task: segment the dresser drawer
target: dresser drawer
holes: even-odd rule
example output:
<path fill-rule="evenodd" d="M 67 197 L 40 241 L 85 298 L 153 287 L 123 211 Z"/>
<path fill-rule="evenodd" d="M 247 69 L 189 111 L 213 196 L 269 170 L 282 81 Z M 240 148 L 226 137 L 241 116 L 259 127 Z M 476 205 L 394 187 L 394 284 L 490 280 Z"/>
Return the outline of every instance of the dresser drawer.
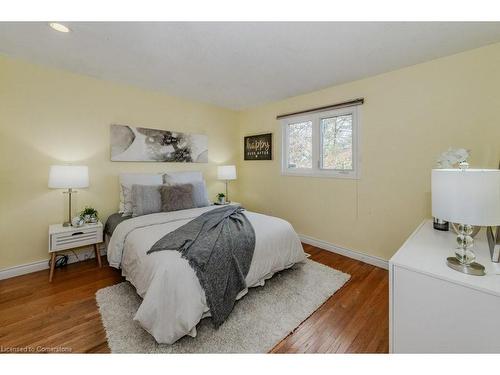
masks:
<path fill-rule="evenodd" d="M 500 340 L 497 329 L 500 306 L 500 297 L 479 291 L 475 289 L 396 266 L 392 266 L 392 294 L 391 298 L 392 312 L 392 353 L 500 353 Z"/>
<path fill-rule="evenodd" d="M 51 234 L 50 241 L 50 248 L 49 252 L 57 251 L 89 245 L 102 242 L 103 236 L 102 227 L 93 227 L 89 228 L 75 229 L 75 231 Z"/>

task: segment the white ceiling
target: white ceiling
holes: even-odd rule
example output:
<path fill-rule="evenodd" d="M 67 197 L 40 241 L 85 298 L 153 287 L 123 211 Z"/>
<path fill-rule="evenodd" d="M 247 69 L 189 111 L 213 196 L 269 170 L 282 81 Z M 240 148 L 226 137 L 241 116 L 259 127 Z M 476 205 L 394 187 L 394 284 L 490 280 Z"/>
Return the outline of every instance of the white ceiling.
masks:
<path fill-rule="evenodd" d="M 46 23 L 20 23 L 2 22 L 0 26 L 0 53 L 94 77 L 130 84 L 149 89 L 159 90 L 172 95 L 205 102 L 232 109 L 240 109 L 309 92 L 337 84 L 362 78 L 500 41 L 500 23 L 393 23 L 381 22 L 277 23 L 219 23 L 181 23 L 163 22 L 149 23 L 105 22 L 64 23 L 72 29 L 72 33 L 64 34 L 50 29 Z"/>

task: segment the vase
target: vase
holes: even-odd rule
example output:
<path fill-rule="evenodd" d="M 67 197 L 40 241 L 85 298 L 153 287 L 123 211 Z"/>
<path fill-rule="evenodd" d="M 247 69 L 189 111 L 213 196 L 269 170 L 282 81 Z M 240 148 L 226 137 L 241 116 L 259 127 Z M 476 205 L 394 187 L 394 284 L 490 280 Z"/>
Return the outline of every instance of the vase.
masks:
<path fill-rule="evenodd" d="M 75 227 L 79 227 L 81 226 L 86 222 L 78 216 L 77 216 L 72 219 L 72 226 Z"/>

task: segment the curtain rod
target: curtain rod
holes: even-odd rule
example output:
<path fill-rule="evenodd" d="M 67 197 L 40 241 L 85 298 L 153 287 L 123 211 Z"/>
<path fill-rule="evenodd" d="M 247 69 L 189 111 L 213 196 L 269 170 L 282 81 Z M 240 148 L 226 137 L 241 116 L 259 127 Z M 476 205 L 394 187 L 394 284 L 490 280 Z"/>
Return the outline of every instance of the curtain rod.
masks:
<path fill-rule="evenodd" d="M 364 98 L 359 98 L 352 100 L 334 104 L 326 106 L 319 107 L 301 111 L 279 115 L 276 118 L 277 120 L 282 119 L 288 117 L 314 112 L 317 112 L 340 108 L 353 106 L 360 105 L 364 103 Z"/>

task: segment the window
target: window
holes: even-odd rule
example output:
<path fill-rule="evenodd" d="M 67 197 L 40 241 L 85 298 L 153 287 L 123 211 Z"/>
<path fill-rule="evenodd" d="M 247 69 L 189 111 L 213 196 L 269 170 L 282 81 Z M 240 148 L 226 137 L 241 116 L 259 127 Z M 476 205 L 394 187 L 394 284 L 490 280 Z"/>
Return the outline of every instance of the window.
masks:
<path fill-rule="evenodd" d="M 313 113 L 301 116 L 286 118 L 282 120 L 283 151 L 282 156 L 282 174 L 291 175 L 327 177 L 358 178 L 358 149 L 357 145 L 358 131 L 358 110 L 356 106 L 329 111 Z"/>
<path fill-rule="evenodd" d="M 288 140 L 289 144 L 288 151 L 288 168 L 297 168 L 301 169 L 308 168 L 312 168 L 312 121 L 305 121 L 304 122 L 292 123 L 288 125 Z"/>

